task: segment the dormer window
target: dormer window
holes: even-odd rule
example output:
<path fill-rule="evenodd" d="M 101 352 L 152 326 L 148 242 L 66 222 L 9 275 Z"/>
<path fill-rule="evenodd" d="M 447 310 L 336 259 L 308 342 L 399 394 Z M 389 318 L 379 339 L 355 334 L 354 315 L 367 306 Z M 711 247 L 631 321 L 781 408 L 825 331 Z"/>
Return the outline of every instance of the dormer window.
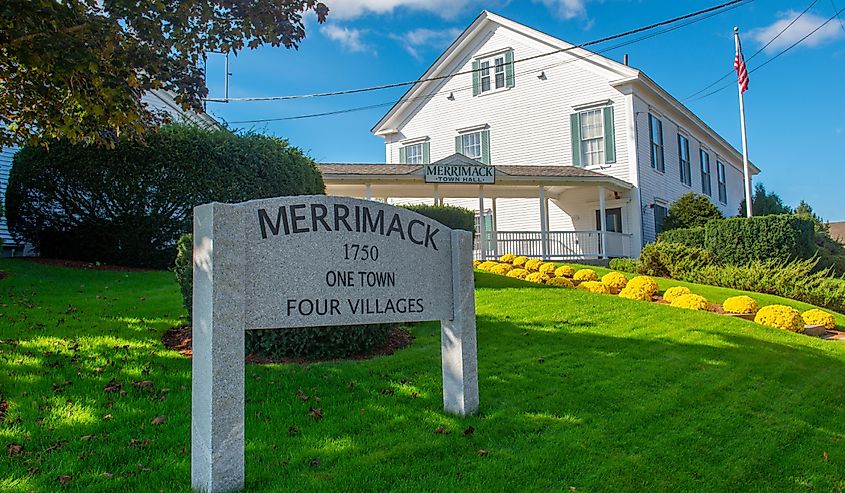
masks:
<path fill-rule="evenodd" d="M 513 57 L 513 50 L 509 49 L 491 54 L 481 56 L 472 62 L 473 74 L 473 95 L 476 96 L 482 94 L 494 92 L 514 87 Z"/>

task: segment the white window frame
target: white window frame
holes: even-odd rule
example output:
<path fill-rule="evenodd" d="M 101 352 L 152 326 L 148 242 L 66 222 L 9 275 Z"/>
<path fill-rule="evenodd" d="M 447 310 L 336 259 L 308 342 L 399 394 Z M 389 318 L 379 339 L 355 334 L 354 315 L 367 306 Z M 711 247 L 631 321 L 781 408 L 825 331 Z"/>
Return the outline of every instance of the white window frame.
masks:
<path fill-rule="evenodd" d="M 581 164 L 583 167 L 598 166 L 606 165 L 605 144 L 606 132 L 604 126 L 604 113 L 603 108 L 592 108 L 579 111 L 579 123 L 582 127 L 579 129 L 581 141 L 580 145 L 581 151 Z M 584 124 L 586 114 L 597 114 L 600 131 L 600 136 L 586 137 Z M 599 150 L 589 151 L 587 143 L 597 143 Z M 596 159 L 591 159 L 593 155 Z"/>
<path fill-rule="evenodd" d="M 493 54 L 476 59 L 479 63 L 479 95 L 488 94 L 497 92 L 508 89 L 507 84 L 507 77 L 505 67 L 506 63 L 505 58 L 505 51 Z M 499 76 L 501 76 L 501 86 L 499 86 Z M 485 79 L 488 87 L 485 90 Z"/>
<path fill-rule="evenodd" d="M 710 152 L 704 148 L 700 148 L 699 159 L 700 157 L 700 173 L 702 186 L 701 189 L 702 193 L 707 196 L 712 198 L 712 168 L 710 165 Z M 706 173 L 705 170 L 705 162 L 706 164 Z M 704 159 L 705 155 L 707 159 Z"/>
<path fill-rule="evenodd" d="M 690 145 L 690 138 L 679 131 L 678 136 L 678 145 L 679 147 L 678 152 L 679 156 L 680 180 L 683 185 L 691 188 L 692 184 Z M 684 153 L 686 153 L 686 160 L 684 160 Z"/>
<path fill-rule="evenodd" d="M 461 153 L 470 158 L 480 161 L 482 160 L 483 152 L 483 147 L 482 130 L 477 130 L 479 131 L 468 132 L 460 134 L 461 140 Z M 474 149 L 477 145 L 478 152 L 477 156 L 467 152 L 467 139 L 470 137 L 475 137 L 478 141 L 469 145 Z"/>
<path fill-rule="evenodd" d="M 424 148 L 425 142 L 417 142 L 419 143 L 408 144 L 404 146 L 405 150 L 405 164 L 428 164 L 424 162 Z"/>
<path fill-rule="evenodd" d="M 718 196 L 719 202 L 723 204 L 727 204 L 728 200 L 727 195 L 727 185 L 726 166 L 724 162 L 717 157 L 717 184 Z"/>

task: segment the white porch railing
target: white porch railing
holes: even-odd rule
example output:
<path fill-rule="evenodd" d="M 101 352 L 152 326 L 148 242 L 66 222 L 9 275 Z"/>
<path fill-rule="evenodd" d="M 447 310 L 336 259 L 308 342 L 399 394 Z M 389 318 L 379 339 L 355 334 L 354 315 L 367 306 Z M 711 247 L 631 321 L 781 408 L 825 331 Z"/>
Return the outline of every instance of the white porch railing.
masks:
<path fill-rule="evenodd" d="M 546 259 L 590 259 L 624 257 L 630 256 L 631 248 L 631 235 L 623 233 L 605 232 L 607 249 L 606 255 L 602 250 L 602 231 L 551 231 L 547 233 Z M 487 259 L 496 258 L 506 253 L 539 258 L 543 258 L 543 234 L 538 231 L 497 231 L 486 233 L 483 245 L 480 244 L 481 236 L 476 233 L 475 242 L 475 259 Z"/>

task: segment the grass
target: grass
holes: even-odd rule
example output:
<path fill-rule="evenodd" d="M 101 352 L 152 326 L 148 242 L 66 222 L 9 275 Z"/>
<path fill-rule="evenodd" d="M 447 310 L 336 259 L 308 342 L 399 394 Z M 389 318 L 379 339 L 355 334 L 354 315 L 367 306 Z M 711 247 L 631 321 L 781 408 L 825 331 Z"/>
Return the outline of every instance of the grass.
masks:
<path fill-rule="evenodd" d="M 415 343 L 394 355 L 366 361 L 287 365 L 247 366 L 246 451 L 248 491 L 579 491 L 845 491 L 845 412 L 841 404 L 845 389 L 845 343 L 819 340 L 724 317 L 564 289 L 551 289 L 477 272 L 478 355 L 481 414 L 464 419 L 443 415 L 442 407 L 438 324 L 414 325 Z M 5 260 L 0 265 L 10 276 L 0 282 L 0 397 L 9 404 L 0 428 L 0 491 L 188 491 L 190 479 L 190 360 L 161 347 L 160 336 L 184 315 L 171 273 L 124 273 L 83 271 Z M 717 301 L 733 291 L 698 287 L 693 290 Z M 113 378 L 125 393 L 103 391 Z M 322 420 L 309 416 L 310 407 L 322 408 Z M 8 454 L 8 444 L 23 445 L 22 453 Z M 167 418 L 161 425 L 150 424 L 159 415 Z"/>

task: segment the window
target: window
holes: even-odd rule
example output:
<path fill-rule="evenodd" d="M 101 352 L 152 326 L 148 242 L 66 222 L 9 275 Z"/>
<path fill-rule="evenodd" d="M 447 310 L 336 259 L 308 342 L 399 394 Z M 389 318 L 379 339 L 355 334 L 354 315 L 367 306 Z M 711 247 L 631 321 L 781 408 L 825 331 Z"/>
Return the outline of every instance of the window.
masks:
<path fill-rule="evenodd" d="M 655 235 L 664 232 L 664 226 L 665 220 L 668 214 L 668 210 L 664 205 L 654 204 L 653 209 L 654 209 Z"/>
<path fill-rule="evenodd" d="M 455 152 L 476 160 L 484 164 L 490 164 L 490 130 L 483 125 L 464 129 L 462 132 L 459 128 L 459 134 L 455 138 Z"/>
<path fill-rule="evenodd" d="M 478 160 L 482 160 L 482 145 L 481 132 L 473 132 L 460 135 L 461 143 L 461 153 L 468 157 Z"/>
<path fill-rule="evenodd" d="M 712 196 L 712 192 L 711 175 L 709 157 L 708 153 L 702 149 L 700 150 L 701 168 L 702 194 L 703 193 L 708 196 Z"/>
<path fill-rule="evenodd" d="M 649 130 L 651 145 L 651 167 L 661 172 L 665 172 L 664 153 L 664 147 L 662 129 L 662 121 L 650 114 L 649 115 Z"/>
<path fill-rule="evenodd" d="M 509 50 L 486 57 L 474 60 L 472 63 L 473 71 L 473 95 L 476 96 L 480 94 L 502 90 L 508 88 L 514 87 L 513 54 L 513 50 Z"/>
<path fill-rule="evenodd" d="M 680 168 L 680 181 L 686 185 L 691 187 L 691 170 L 689 148 L 689 140 L 684 136 L 678 133 L 679 162 Z"/>
<path fill-rule="evenodd" d="M 611 232 L 622 233 L 622 212 L 621 208 L 605 209 L 606 215 L 606 231 Z M 600 214 L 600 210 L 595 210 L 596 224 L 596 230 L 601 231 Z"/>
<path fill-rule="evenodd" d="M 424 146 L 423 143 L 416 144 L 405 146 L 406 157 L 405 164 L 424 164 L 423 149 Z"/>
<path fill-rule="evenodd" d="M 718 191 L 718 198 L 721 203 L 726 204 L 727 202 L 726 179 L 726 172 L 724 164 L 721 161 L 717 160 L 717 169 Z"/>
<path fill-rule="evenodd" d="M 584 111 L 580 113 L 580 124 L 581 146 L 582 157 L 581 162 L 583 166 L 597 165 L 601 165 L 605 164 L 605 154 L 603 114 L 601 109 Z"/>

